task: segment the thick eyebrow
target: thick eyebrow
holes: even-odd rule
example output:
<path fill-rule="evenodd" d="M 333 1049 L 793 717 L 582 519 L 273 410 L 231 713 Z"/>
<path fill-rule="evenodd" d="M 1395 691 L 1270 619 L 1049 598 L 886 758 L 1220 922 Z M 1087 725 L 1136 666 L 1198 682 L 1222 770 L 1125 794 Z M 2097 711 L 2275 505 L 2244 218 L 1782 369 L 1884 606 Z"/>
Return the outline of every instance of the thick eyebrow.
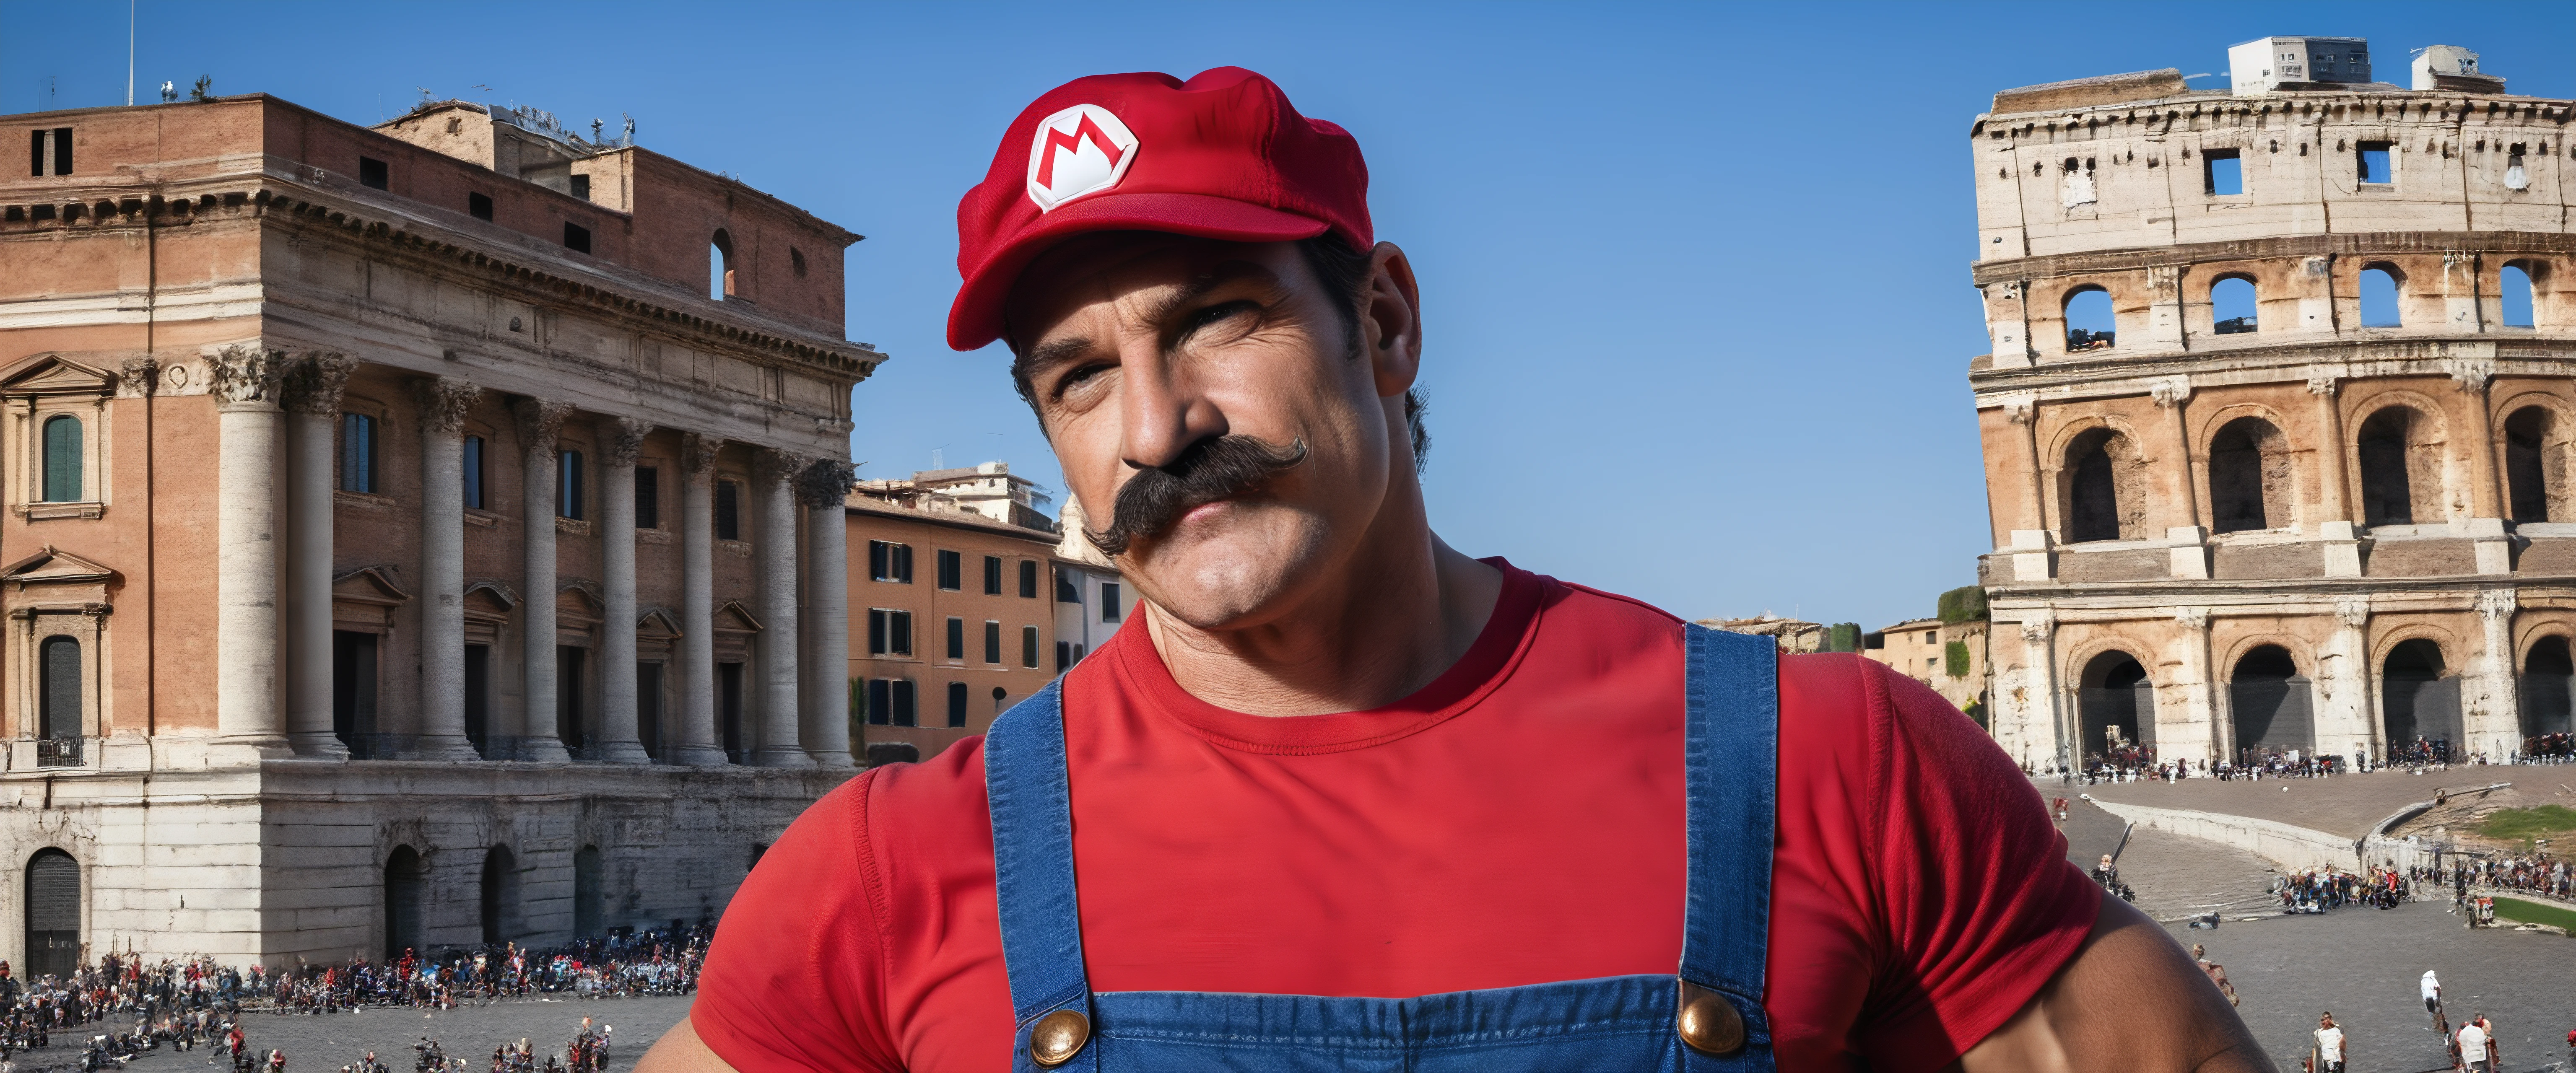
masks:
<path fill-rule="evenodd" d="M 1243 260 L 1229 260 L 1210 267 L 1194 276 L 1184 285 L 1148 306 L 1137 319 L 1146 324 L 1163 325 L 1222 285 L 1246 278 L 1256 278 L 1275 286 L 1278 282 L 1276 275 L 1257 263 Z M 1033 386 L 1039 374 L 1076 360 L 1096 344 L 1088 337 L 1067 337 L 1039 344 L 1018 357 L 1014 362 L 1013 375 L 1019 383 Z"/>

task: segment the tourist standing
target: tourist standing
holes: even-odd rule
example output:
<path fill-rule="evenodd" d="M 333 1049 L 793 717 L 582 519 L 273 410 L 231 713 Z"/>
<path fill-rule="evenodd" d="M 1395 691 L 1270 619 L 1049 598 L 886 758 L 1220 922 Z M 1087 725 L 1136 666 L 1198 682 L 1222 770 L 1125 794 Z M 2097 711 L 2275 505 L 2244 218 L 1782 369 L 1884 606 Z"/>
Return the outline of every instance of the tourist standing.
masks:
<path fill-rule="evenodd" d="M 2457 1035 L 2457 1054 L 2461 1068 L 2474 1073 L 2489 1073 L 2493 1072 L 2491 1041 L 2488 1031 L 2480 1024 L 2481 1018 L 2472 1020 L 2462 1026 Z"/>
<path fill-rule="evenodd" d="M 2314 1073 L 2344 1073 L 2346 1060 L 2345 1053 L 2345 1036 L 2329 1010 L 2321 1015 L 2320 1028 L 2315 1031 L 2317 1066 Z"/>

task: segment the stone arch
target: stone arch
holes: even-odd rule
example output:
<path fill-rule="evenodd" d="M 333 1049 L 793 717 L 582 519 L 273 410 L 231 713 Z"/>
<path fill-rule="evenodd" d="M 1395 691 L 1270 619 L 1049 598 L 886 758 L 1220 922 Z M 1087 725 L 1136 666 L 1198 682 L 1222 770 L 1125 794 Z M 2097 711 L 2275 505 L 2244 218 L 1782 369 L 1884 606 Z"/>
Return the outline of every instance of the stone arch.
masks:
<path fill-rule="evenodd" d="M 2569 457 L 2576 452 L 2576 415 L 2562 397 L 2545 391 L 2523 391 L 2495 406 L 2496 449 L 2503 465 L 2507 515 L 2514 523 L 2576 521 L 2576 497 L 2571 497 L 2569 485 Z"/>
<path fill-rule="evenodd" d="M 2240 413 L 2226 417 L 2209 435 L 2204 449 L 2207 460 L 2206 484 L 2213 532 L 2230 532 L 2288 528 L 2297 524 L 2298 476 L 2289 443 L 2275 419 L 2263 413 Z"/>
<path fill-rule="evenodd" d="M 517 940 L 525 934 L 521 870 L 515 854 L 505 845 L 495 844 L 486 849 L 479 879 L 479 902 L 482 943 L 495 944 Z"/>
<path fill-rule="evenodd" d="M 2075 677 L 2079 765 L 2089 767 L 2121 744 L 2149 748 L 2154 745 L 2155 711 L 2152 680 L 2145 663 L 2130 651 L 2131 646 L 2107 644 L 2084 658 Z"/>
<path fill-rule="evenodd" d="M 2118 425 L 2096 419 L 2062 428 L 2056 457 L 2057 515 L 2061 540 L 2068 543 L 2145 538 L 2146 467 L 2137 438 Z"/>
<path fill-rule="evenodd" d="M 2230 714 L 2238 763 L 2255 763 L 2272 754 L 2297 750 L 2303 757 L 2314 751 L 2313 680 L 2304 673 L 2292 648 L 2269 638 L 2257 638 L 2240 645 L 2227 665 Z"/>
<path fill-rule="evenodd" d="M 385 957 L 388 962 L 399 959 L 405 952 L 421 950 L 425 944 L 425 916 L 428 887 L 428 868 L 420 853 L 407 843 L 395 847 L 384 862 L 382 891 L 385 926 Z"/>
<path fill-rule="evenodd" d="M 2576 733 L 2576 647 L 2565 624 L 2551 624 L 2531 639 L 2518 664 L 2517 692 L 2521 736 L 2527 739 L 2544 735 Z"/>
<path fill-rule="evenodd" d="M 2441 409 L 2419 396 L 2390 394 L 2372 397 L 2365 415 L 2353 424 L 2353 452 L 2366 525 L 2436 524 L 2449 519 L 2450 461 Z"/>
<path fill-rule="evenodd" d="M 84 879 L 78 859 L 62 848 L 47 845 L 32 854 L 25 865 L 22 910 L 25 923 L 21 979 L 32 981 L 46 975 L 67 978 L 79 970 L 85 945 L 82 921 L 86 904 Z"/>
<path fill-rule="evenodd" d="M 2375 663 L 2379 673 L 2383 738 L 2392 754 L 2398 756 L 2419 740 L 2438 748 L 2457 748 L 2461 741 L 2460 678 L 2456 644 L 2445 644 L 2433 630 L 2399 630 L 2383 645 Z"/>
<path fill-rule="evenodd" d="M 2498 325 L 2508 328 L 2532 329 L 2541 323 L 2542 298 L 2546 269 L 2545 262 L 2528 257 L 2505 260 L 2496 270 L 2495 292 L 2498 296 Z"/>
<path fill-rule="evenodd" d="M 2213 334 L 2253 334 L 2259 330 L 2260 289 L 2252 272 L 2228 271 L 2215 275 L 2208 284 L 2208 302 L 2211 319 L 2209 331 Z"/>
<path fill-rule="evenodd" d="M 2404 268 L 2393 261 L 2373 260 L 2362 264 L 2355 278 L 2355 291 L 2358 313 L 2356 324 L 2365 329 L 2402 327 L 2408 322 L 2405 314 L 2406 274 Z"/>
<path fill-rule="evenodd" d="M 2109 287 L 2100 282 L 2075 283 L 2063 290 L 2058 303 L 2059 318 L 2063 327 L 2063 350 L 2069 354 L 2111 349 L 2115 344 L 2117 332 L 2117 302 Z"/>
<path fill-rule="evenodd" d="M 576 938 L 587 938 L 605 934 L 605 889 L 606 877 L 602 852 L 596 844 L 585 844 L 574 855 L 574 929 Z"/>

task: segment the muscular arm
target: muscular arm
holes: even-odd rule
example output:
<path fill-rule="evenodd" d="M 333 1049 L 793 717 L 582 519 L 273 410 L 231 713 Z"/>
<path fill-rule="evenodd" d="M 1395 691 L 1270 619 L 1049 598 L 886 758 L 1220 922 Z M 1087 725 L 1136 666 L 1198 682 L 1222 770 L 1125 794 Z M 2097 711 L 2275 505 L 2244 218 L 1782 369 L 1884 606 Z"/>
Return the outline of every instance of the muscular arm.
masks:
<path fill-rule="evenodd" d="M 2090 935 L 2079 952 L 2018 1015 L 1974 1047 L 1951 1068 L 1957 1073 L 2086 1073 L 2093 1071 L 2191 1071 L 2195 1073 L 2264 1073 L 2275 1068 L 2213 983 L 2163 929 L 2118 897 L 2105 897 Z"/>
<path fill-rule="evenodd" d="M 688 1020 L 684 1018 L 660 1038 L 635 1066 L 635 1073 L 735 1073 L 734 1069 L 701 1041 Z"/>

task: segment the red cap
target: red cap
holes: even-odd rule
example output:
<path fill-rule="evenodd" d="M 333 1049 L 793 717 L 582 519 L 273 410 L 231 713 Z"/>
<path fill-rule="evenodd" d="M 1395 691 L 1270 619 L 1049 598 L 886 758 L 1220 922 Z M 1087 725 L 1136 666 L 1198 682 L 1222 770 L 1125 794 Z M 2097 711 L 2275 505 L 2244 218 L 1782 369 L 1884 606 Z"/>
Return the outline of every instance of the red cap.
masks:
<path fill-rule="evenodd" d="M 1091 76 L 1055 88 L 1027 107 L 1006 132 L 985 180 L 966 194 L 958 207 L 960 288 L 949 317 L 948 342 L 959 351 L 976 349 L 1001 337 L 1001 306 L 1024 267 L 1052 244 L 1079 233 L 1107 230 L 1148 230 L 1234 241 L 1292 241 L 1331 231 L 1362 251 L 1375 245 L 1366 202 L 1367 168 L 1354 138 L 1334 124 L 1301 116 L 1274 82 L 1249 70 L 1221 66 L 1185 82 L 1160 72 Z"/>

